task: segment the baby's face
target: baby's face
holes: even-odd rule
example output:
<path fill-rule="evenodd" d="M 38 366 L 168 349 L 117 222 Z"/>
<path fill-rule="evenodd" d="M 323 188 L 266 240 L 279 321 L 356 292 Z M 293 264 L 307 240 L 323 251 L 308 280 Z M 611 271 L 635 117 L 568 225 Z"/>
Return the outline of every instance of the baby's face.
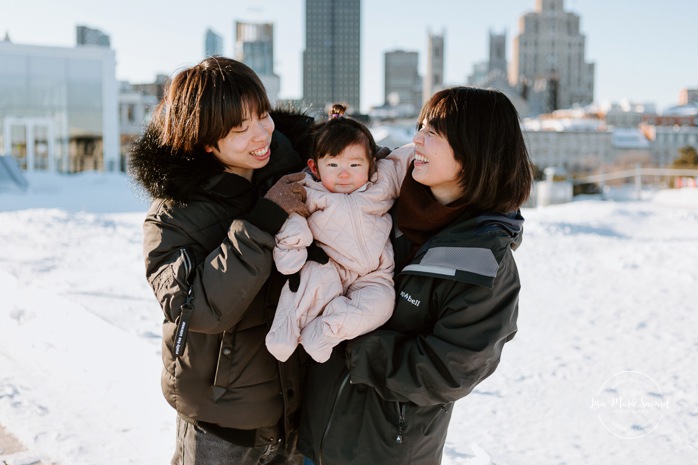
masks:
<path fill-rule="evenodd" d="M 369 178 L 370 161 L 364 145 L 354 144 L 347 147 L 336 156 L 325 156 L 319 159 L 317 164 L 312 164 L 310 167 L 314 175 L 319 178 L 324 186 L 331 192 L 348 194 L 359 188 L 368 182 Z"/>

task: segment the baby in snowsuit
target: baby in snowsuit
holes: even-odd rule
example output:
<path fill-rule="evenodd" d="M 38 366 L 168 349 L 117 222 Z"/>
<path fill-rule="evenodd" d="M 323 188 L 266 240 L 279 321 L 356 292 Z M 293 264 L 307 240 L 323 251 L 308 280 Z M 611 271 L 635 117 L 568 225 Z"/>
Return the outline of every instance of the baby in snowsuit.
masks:
<path fill-rule="evenodd" d="M 315 129 L 313 157 L 307 162 L 311 172 L 306 177 L 307 204 L 311 213 L 307 220 L 296 214 L 292 214 L 276 236 L 276 245 L 273 255 L 278 270 L 287 276 L 300 271 L 300 283 L 295 293 L 287 283 L 282 290 L 272 327 L 266 338 L 266 347 L 279 361 L 285 361 L 300 343 L 314 360 L 324 363 L 329 357 L 333 347 L 343 340 L 351 339 L 377 328 L 391 317 L 395 300 L 393 282 L 394 256 L 389 236 L 392 225 L 389 211 L 399 193 L 399 187 L 406 170 L 406 164 L 390 159 L 374 160 L 376 145 L 368 128 L 354 120 L 343 116 L 345 107 L 334 104 L 329 120 Z M 326 253 L 330 259 L 326 264 L 306 260 L 308 247 L 314 240 Z"/>

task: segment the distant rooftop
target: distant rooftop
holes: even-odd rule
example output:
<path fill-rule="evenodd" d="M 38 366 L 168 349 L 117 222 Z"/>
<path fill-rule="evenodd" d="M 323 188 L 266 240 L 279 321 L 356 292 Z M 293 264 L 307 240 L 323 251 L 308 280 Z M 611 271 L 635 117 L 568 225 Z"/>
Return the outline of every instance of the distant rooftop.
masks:
<path fill-rule="evenodd" d="M 524 120 L 523 125 L 524 130 L 531 131 L 555 131 L 560 132 L 565 131 L 574 132 L 572 131 L 585 132 L 607 131 L 605 121 L 599 119 L 589 118 L 569 118 L 555 118 L 551 119 L 533 118 L 528 118 Z"/>
<path fill-rule="evenodd" d="M 612 145 L 614 148 L 625 149 L 646 149 L 650 148 L 650 142 L 641 130 L 634 128 L 617 128 L 613 130 L 612 137 Z"/>
<path fill-rule="evenodd" d="M 698 102 L 692 102 L 684 105 L 675 106 L 667 109 L 661 114 L 664 116 L 698 116 Z"/>

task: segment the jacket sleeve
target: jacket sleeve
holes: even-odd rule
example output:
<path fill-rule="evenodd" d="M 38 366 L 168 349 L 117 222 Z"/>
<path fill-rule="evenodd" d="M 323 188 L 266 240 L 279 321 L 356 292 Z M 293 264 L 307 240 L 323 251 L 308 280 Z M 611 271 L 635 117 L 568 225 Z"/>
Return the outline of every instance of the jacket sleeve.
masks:
<path fill-rule="evenodd" d="M 392 151 L 384 160 L 390 164 L 386 171 L 399 195 L 402 182 L 414 158 L 414 144 L 407 144 Z"/>
<path fill-rule="evenodd" d="M 448 403 L 464 397 L 479 383 L 495 370 L 499 362 L 504 344 L 515 336 L 518 307 L 519 282 L 515 271 L 508 273 L 508 279 L 498 275 L 499 281 L 493 289 L 454 281 L 442 280 L 437 284 L 432 295 L 445 297 L 433 297 L 431 304 L 437 307 L 438 315 L 431 331 L 423 334 L 408 334 L 387 330 L 377 330 L 348 343 L 347 354 L 352 384 L 365 384 L 371 386 L 386 400 L 399 401 L 409 401 L 421 406 Z"/>
<path fill-rule="evenodd" d="M 274 235 L 286 218 L 285 212 L 275 204 L 265 199 L 261 199 L 246 220 L 238 219 L 232 221 L 226 236 L 222 243 L 196 265 L 192 250 L 200 246 L 180 227 L 167 220 L 149 215 L 144 224 L 144 249 L 146 260 L 146 276 L 163 310 L 166 319 L 173 322 L 178 318 L 190 287 L 193 309 L 189 331 L 208 333 L 219 333 L 232 327 L 239 321 L 269 276 L 272 268 L 272 250 L 274 246 Z"/>
<path fill-rule="evenodd" d="M 273 255 L 274 261 L 279 272 L 285 275 L 289 275 L 300 271 L 307 259 L 307 248 L 314 240 L 306 219 L 297 214 L 293 213 L 284 224 L 279 232 L 275 236 L 276 245 L 273 251 Z"/>

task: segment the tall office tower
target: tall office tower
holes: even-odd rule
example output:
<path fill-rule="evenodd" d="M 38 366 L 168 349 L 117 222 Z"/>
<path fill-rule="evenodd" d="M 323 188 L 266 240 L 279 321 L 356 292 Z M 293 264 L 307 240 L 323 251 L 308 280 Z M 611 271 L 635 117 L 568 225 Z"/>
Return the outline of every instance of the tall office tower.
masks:
<path fill-rule="evenodd" d="M 244 63 L 254 70 L 259 75 L 273 75 L 274 71 L 273 67 L 274 59 L 273 34 L 273 23 L 252 23 L 235 21 L 235 59 Z"/>
<path fill-rule="evenodd" d="M 496 73 L 503 76 L 507 75 L 506 43 L 506 33 L 496 34 L 490 31 L 489 36 L 489 52 L 488 73 Z"/>
<path fill-rule="evenodd" d="M 235 38 L 234 55 L 235 59 L 244 63 L 257 73 L 264 85 L 272 105 L 276 104 L 280 90 L 280 77 L 274 73 L 273 23 L 252 23 L 235 21 Z"/>
<path fill-rule="evenodd" d="M 514 54 L 511 79 L 513 85 L 517 86 L 524 97 L 528 99 L 532 110 L 542 113 L 561 108 L 568 108 L 576 104 L 585 105 L 593 102 L 594 88 L 594 64 L 585 62 L 585 36 L 580 33 L 580 17 L 576 14 L 564 11 L 563 0 L 536 0 L 535 12 L 525 14 L 520 19 L 520 32 L 514 41 Z"/>
<path fill-rule="evenodd" d="M 361 69 L 360 65 L 361 29 L 361 0 L 306 0 L 306 19 L 305 23 L 306 41 L 303 56 L 303 95 L 305 103 L 317 109 L 324 109 L 329 104 L 337 102 L 346 102 L 352 111 L 360 112 L 360 83 Z"/>
<path fill-rule="evenodd" d="M 76 28 L 76 44 L 79 46 L 93 46 L 110 47 L 110 39 L 108 35 L 97 29 L 93 29 L 86 26 L 78 25 Z"/>
<path fill-rule="evenodd" d="M 212 30 L 209 27 L 206 31 L 205 36 L 204 57 L 218 56 L 223 56 L 223 37 Z"/>
<path fill-rule="evenodd" d="M 408 105 L 413 107 L 413 111 L 418 110 L 421 105 L 421 84 L 418 72 L 418 53 L 399 50 L 387 52 L 384 55 L 385 63 L 384 67 L 385 77 L 384 85 L 385 97 L 385 102 L 394 106 L 399 105 Z"/>
<path fill-rule="evenodd" d="M 438 35 L 428 33 L 427 54 L 427 64 L 426 71 L 423 82 L 423 102 L 428 101 L 434 93 L 442 89 L 444 85 L 444 34 Z"/>

